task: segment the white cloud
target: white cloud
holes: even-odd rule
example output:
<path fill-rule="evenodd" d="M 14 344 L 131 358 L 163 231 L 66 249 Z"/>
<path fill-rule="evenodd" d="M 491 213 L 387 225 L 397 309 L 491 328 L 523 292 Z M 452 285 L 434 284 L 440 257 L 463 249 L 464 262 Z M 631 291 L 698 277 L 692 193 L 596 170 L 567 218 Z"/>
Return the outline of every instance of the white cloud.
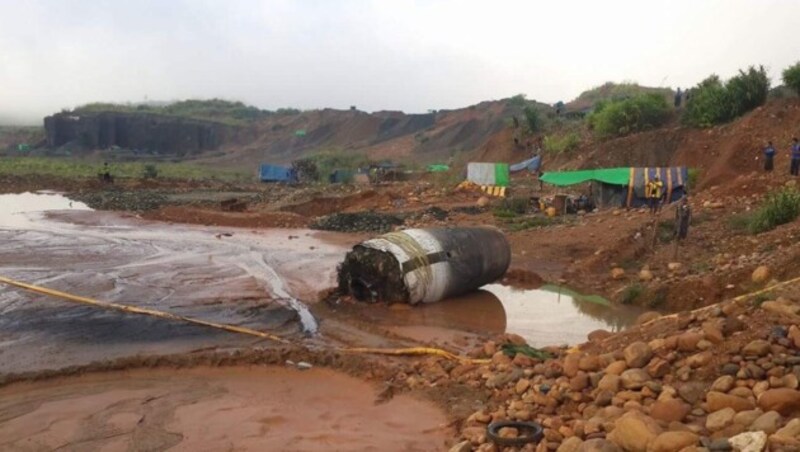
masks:
<path fill-rule="evenodd" d="M 766 64 L 776 82 L 782 69 L 800 56 L 796 19 L 800 16 L 800 2 L 775 0 L 635 1 L 468 1 L 464 0 L 398 1 L 267 1 L 241 0 L 171 1 L 29 0 L 25 2 L 0 0 L 0 116 L 34 120 L 54 111 L 87 102 L 220 97 L 238 99 L 267 109 L 288 106 L 306 108 L 358 106 L 365 110 L 394 109 L 422 111 L 432 108 L 453 108 L 523 92 L 541 101 L 569 100 L 583 90 L 609 80 L 635 80 L 647 85 L 690 86 L 714 71 L 725 77 L 750 64 Z"/>

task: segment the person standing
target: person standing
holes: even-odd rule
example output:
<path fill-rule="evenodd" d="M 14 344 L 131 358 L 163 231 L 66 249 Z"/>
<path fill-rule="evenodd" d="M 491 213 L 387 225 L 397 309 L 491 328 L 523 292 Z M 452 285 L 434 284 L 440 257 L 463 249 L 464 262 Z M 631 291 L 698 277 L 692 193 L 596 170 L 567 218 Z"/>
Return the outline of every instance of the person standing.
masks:
<path fill-rule="evenodd" d="M 688 235 L 688 231 L 691 219 L 691 208 L 688 202 L 688 197 L 684 196 L 681 200 L 681 202 L 676 208 L 676 215 L 675 219 L 676 231 L 676 237 L 680 240 L 685 240 Z"/>
<path fill-rule="evenodd" d="M 677 110 L 678 109 L 680 108 L 683 94 L 680 88 L 681 87 L 679 87 L 674 97 L 674 106 Z"/>
<path fill-rule="evenodd" d="M 797 137 L 794 136 L 791 151 L 791 161 L 790 174 L 797 177 L 800 172 L 800 143 Z"/>
<path fill-rule="evenodd" d="M 660 203 L 662 195 L 663 187 L 663 183 L 657 175 L 648 183 L 646 192 L 649 204 L 651 214 L 656 214 L 660 209 Z"/>
<path fill-rule="evenodd" d="M 764 150 L 765 161 L 764 165 L 764 169 L 767 173 L 773 171 L 774 167 L 774 159 L 776 152 L 771 141 L 768 141 L 768 145 Z"/>

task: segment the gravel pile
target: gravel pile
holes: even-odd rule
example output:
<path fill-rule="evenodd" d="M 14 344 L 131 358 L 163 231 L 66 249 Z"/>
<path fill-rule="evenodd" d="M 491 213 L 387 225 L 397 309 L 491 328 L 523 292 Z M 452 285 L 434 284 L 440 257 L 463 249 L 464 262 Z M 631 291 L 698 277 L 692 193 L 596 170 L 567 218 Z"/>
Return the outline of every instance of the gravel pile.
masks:
<path fill-rule="evenodd" d="M 355 213 L 338 213 L 318 218 L 309 226 L 313 229 L 341 232 L 367 232 L 384 233 L 392 231 L 395 227 L 403 224 L 404 220 L 397 216 L 373 212 L 359 212 Z"/>

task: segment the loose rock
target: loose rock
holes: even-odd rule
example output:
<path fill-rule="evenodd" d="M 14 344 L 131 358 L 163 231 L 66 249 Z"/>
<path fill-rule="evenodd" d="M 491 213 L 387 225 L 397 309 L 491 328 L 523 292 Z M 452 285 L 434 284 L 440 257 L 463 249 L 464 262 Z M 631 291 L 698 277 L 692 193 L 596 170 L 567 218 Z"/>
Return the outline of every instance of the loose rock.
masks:
<path fill-rule="evenodd" d="M 724 408 L 709 415 L 706 420 L 706 427 L 708 430 L 713 432 L 718 431 L 732 424 L 736 413 L 732 408 Z"/>
<path fill-rule="evenodd" d="M 787 388 L 780 388 L 778 389 L 771 389 L 764 392 L 758 399 L 758 406 L 766 412 L 771 411 L 776 411 L 784 416 L 789 416 L 800 410 L 800 391 Z"/>
<path fill-rule="evenodd" d="M 745 432 L 737 435 L 728 439 L 729 442 L 736 452 L 760 452 L 765 449 L 767 442 L 767 434 L 763 432 Z"/>

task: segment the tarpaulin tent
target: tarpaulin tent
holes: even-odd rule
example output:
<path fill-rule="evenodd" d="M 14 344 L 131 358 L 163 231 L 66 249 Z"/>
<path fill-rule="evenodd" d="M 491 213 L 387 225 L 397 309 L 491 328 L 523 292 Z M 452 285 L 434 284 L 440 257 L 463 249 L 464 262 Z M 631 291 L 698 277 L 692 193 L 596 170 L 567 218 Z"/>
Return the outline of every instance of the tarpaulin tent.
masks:
<path fill-rule="evenodd" d="M 595 202 L 599 205 L 616 205 L 628 207 L 637 207 L 647 204 L 645 190 L 648 182 L 657 176 L 664 182 L 664 195 L 667 203 L 676 201 L 687 193 L 687 187 L 688 171 L 686 167 L 666 167 L 664 168 L 614 168 L 556 172 L 549 172 L 540 177 L 541 181 L 558 186 L 566 186 L 589 182 L 593 183 L 593 193 Z"/>
<path fill-rule="evenodd" d="M 534 172 L 538 171 L 541 165 L 541 156 L 536 156 L 532 158 L 516 164 L 510 165 L 509 169 L 511 173 L 526 170 L 530 172 Z"/>
<path fill-rule="evenodd" d="M 260 180 L 263 182 L 271 182 L 294 183 L 298 181 L 296 174 L 292 168 L 268 164 L 262 164 L 260 168 Z"/>
<path fill-rule="evenodd" d="M 503 186 L 508 186 L 509 182 L 509 166 L 505 163 L 468 163 L 467 168 L 467 180 L 480 185 Z"/>
<path fill-rule="evenodd" d="M 543 174 L 540 178 L 541 181 L 558 186 L 566 186 L 593 181 L 616 185 L 628 185 L 630 177 L 631 168 L 609 168 L 607 169 L 596 169 L 572 171 L 554 172 L 550 172 Z"/>

